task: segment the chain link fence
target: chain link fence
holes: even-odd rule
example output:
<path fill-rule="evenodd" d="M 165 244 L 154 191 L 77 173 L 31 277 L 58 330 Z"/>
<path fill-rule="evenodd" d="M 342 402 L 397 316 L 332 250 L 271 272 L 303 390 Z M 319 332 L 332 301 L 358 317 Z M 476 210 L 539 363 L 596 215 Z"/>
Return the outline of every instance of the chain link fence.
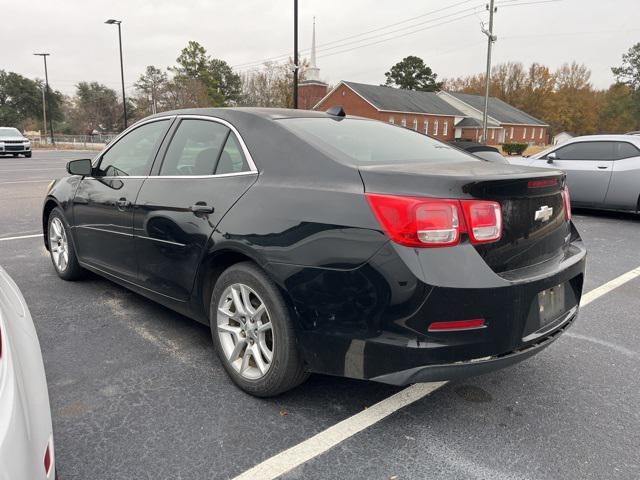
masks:
<path fill-rule="evenodd" d="M 117 136 L 117 134 L 76 135 L 70 135 L 54 134 L 54 139 L 56 146 L 71 148 L 82 149 L 100 150 L 103 148 Z M 50 136 L 38 135 L 27 135 L 32 144 L 32 148 L 41 148 L 51 146 L 51 140 Z"/>

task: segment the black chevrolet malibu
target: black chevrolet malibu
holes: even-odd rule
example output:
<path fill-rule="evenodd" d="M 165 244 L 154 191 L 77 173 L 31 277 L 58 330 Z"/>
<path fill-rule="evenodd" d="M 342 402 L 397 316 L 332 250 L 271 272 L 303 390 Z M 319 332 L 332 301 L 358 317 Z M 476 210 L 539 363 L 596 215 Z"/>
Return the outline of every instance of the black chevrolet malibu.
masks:
<path fill-rule="evenodd" d="M 347 116 L 339 108 L 329 113 L 271 109 L 198 109 L 169 112 L 150 117 L 127 129 L 93 160 L 69 161 L 69 176 L 55 182 L 47 193 L 43 211 L 44 239 L 58 275 L 67 280 L 79 279 L 87 269 L 210 326 L 215 349 L 228 374 L 239 387 L 256 396 L 274 395 L 300 384 L 310 371 L 399 385 L 474 375 L 513 364 L 537 353 L 556 339 L 576 319 L 583 283 L 586 249 L 573 225 L 564 175 L 557 171 L 486 162 L 419 133 L 385 123 Z"/>

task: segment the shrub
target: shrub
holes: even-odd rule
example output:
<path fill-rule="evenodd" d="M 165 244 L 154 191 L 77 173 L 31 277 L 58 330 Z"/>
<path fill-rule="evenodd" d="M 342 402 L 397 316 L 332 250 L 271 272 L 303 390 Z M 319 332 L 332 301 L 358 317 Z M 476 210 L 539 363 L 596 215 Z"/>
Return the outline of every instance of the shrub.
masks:
<path fill-rule="evenodd" d="M 502 148 L 505 153 L 509 155 L 522 155 L 527 148 L 529 144 L 519 143 L 502 143 Z"/>

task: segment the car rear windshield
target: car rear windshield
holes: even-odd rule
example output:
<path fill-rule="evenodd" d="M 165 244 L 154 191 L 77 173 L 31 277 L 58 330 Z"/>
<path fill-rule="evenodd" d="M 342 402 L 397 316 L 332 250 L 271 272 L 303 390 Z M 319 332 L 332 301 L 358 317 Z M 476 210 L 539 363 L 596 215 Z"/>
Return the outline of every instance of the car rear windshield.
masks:
<path fill-rule="evenodd" d="M 21 133 L 15 128 L 11 128 L 3 127 L 4 128 L 0 128 L 0 137 L 14 137 L 19 136 L 17 137 L 22 137 Z"/>
<path fill-rule="evenodd" d="M 348 118 L 290 118 L 280 120 L 284 126 L 298 136 L 337 159 L 359 166 L 381 164 L 406 163 L 428 163 L 482 161 L 476 158 L 420 133 L 412 130 L 372 120 Z"/>

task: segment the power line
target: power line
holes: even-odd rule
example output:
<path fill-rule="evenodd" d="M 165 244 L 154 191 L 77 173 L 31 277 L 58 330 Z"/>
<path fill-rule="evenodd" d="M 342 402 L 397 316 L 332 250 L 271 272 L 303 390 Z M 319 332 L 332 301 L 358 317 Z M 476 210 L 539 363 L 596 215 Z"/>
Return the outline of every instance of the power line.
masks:
<path fill-rule="evenodd" d="M 367 35 L 371 33 L 377 32 L 421 18 L 446 10 L 478 0 L 464 0 L 448 6 L 433 10 L 420 15 L 372 29 L 367 31 L 345 37 L 318 45 L 318 50 L 326 50 L 328 45 L 334 45 L 338 43 L 342 43 L 347 40 Z M 279 55 L 256 61 L 246 62 L 231 66 L 234 68 L 257 65 L 270 61 L 286 58 L 291 55 L 289 53 Z M 404 27 L 405 28 L 412 28 L 428 22 L 428 21 Z M 449 16 L 454 15 L 470 9 L 465 9 L 448 15 Z M 330 48 L 339 48 L 346 45 L 338 45 Z M 383 35 L 391 34 L 398 30 L 381 34 Z M 310 49 L 305 49 L 300 52 L 306 52 Z M 358 41 L 364 41 L 368 39 L 362 39 Z M 434 21 L 438 19 L 433 19 L 430 21 Z M 357 41 L 351 43 L 359 43 Z M 474 9 L 479 7 L 472 7 Z M 446 16 L 439 18 L 446 18 Z"/>

